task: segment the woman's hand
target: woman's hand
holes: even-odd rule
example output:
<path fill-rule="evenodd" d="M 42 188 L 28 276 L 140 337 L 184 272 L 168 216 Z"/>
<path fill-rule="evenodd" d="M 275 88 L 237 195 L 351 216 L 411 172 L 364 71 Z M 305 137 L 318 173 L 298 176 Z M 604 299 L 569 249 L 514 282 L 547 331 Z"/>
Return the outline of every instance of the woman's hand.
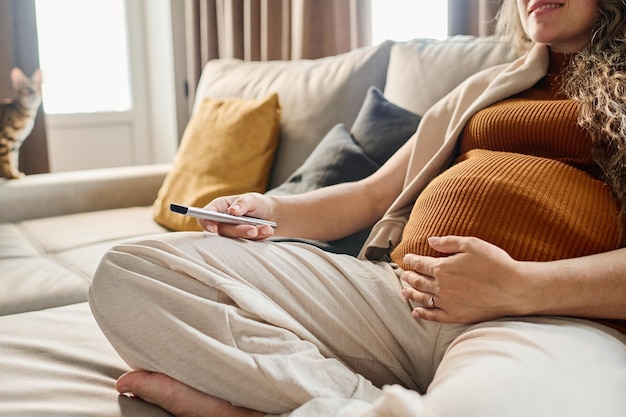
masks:
<path fill-rule="evenodd" d="M 430 320 L 443 322 L 470 323 L 512 315 L 520 315 L 523 311 L 525 281 L 521 272 L 522 263 L 514 260 L 503 250 L 485 241 L 471 237 L 446 236 L 439 238 L 434 237 L 429 239 L 429 243 L 433 249 L 446 255 L 445 257 L 431 257 L 409 254 L 405 256 L 404 261 L 413 270 L 404 272 L 401 278 L 405 285 L 402 294 L 406 299 L 415 301 L 424 306 L 413 309 L 413 316 Z"/>
<path fill-rule="evenodd" d="M 229 213 L 236 216 L 243 216 L 243 215 L 270 220 L 272 216 L 273 206 L 273 200 L 269 197 L 265 195 L 257 193 L 248 193 L 244 194 L 217 198 L 203 208 L 214 211 Z M 270 226 L 236 225 L 212 221 L 204 219 L 199 219 L 198 222 L 203 230 L 229 237 L 256 240 L 262 240 L 274 235 L 274 229 Z"/>

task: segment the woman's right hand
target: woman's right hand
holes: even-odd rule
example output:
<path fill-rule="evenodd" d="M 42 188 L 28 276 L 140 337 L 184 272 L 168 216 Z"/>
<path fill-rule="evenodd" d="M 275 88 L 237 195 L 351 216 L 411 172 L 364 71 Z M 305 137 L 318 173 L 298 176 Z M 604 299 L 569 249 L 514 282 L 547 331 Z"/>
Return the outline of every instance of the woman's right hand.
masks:
<path fill-rule="evenodd" d="M 214 211 L 229 213 L 236 216 L 244 216 L 256 217 L 261 219 L 272 220 L 273 206 L 273 199 L 263 194 L 257 193 L 245 193 L 247 194 L 236 195 L 217 198 L 203 208 Z M 253 240 L 262 240 L 274 235 L 275 230 L 270 226 L 236 225 L 212 221 L 203 219 L 199 219 L 198 221 L 202 229 L 212 233 L 217 233 L 223 236 Z"/>

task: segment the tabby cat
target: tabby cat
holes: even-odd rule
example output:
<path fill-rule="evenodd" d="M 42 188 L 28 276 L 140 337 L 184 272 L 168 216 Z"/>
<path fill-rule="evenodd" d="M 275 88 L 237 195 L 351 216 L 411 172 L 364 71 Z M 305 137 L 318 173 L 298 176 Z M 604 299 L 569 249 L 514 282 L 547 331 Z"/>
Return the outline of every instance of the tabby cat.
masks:
<path fill-rule="evenodd" d="M 0 104 L 0 178 L 5 177 L 9 179 L 13 179 L 25 176 L 18 168 L 19 148 L 32 130 L 36 114 L 41 102 L 41 91 L 42 77 L 39 69 L 29 78 L 18 68 L 13 68 L 11 72 L 11 79 L 15 95 L 12 99 L 8 99 Z"/>

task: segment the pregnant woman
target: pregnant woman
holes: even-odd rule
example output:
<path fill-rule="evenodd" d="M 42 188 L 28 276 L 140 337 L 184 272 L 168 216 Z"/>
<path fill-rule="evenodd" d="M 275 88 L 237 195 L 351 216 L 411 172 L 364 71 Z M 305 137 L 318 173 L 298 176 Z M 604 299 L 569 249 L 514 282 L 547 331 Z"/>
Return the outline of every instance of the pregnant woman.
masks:
<path fill-rule="evenodd" d="M 626 3 L 621 0 L 503 0 L 498 32 L 525 53 L 513 63 L 491 68 L 471 77 L 426 113 L 416 134 L 377 173 L 361 181 L 336 185 L 296 196 L 239 195 L 215 199 L 207 209 L 274 220 L 279 227 L 231 225 L 201 220 L 205 232 L 167 234 L 117 245 L 103 258 L 90 291 L 91 308 L 106 337 L 134 370 L 118 378 L 117 389 L 154 403 L 179 416 L 495 416 L 618 416 L 626 411 L 626 293 L 626 63 Z M 306 244 L 268 242 L 273 235 L 332 241 L 372 225 L 376 225 L 358 258 L 328 253 Z"/>

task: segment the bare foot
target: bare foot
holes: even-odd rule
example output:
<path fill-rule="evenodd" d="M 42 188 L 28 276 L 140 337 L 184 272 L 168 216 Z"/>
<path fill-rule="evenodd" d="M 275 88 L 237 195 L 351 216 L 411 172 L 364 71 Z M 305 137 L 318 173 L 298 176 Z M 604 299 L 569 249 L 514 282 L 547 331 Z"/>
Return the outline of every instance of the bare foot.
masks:
<path fill-rule="evenodd" d="M 201 392 L 166 375 L 145 371 L 132 371 L 123 375 L 117 380 L 116 389 L 122 394 L 131 395 L 158 406 L 178 417 L 201 417 L 206 416 L 225 417 L 229 416 L 236 417 L 261 417 L 266 414 L 260 412 L 235 406 L 226 401 Z"/>

